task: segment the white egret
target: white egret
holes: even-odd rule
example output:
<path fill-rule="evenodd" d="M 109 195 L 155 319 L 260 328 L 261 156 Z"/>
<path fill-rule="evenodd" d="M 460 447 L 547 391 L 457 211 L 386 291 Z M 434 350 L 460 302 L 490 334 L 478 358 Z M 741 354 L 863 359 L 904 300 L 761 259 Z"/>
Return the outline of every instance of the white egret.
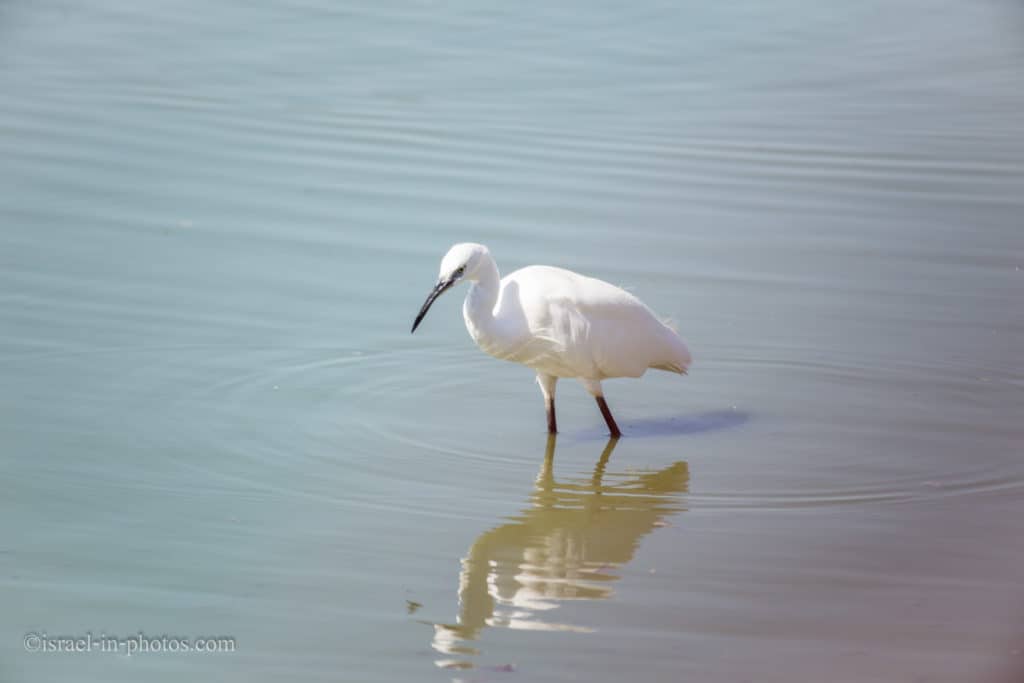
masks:
<path fill-rule="evenodd" d="M 462 280 L 472 283 L 463 305 L 464 320 L 470 335 L 482 350 L 497 358 L 521 363 L 535 370 L 546 406 L 549 433 L 556 433 L 555 389 L 558 378 L 578 378 L 597 403 L 613 438 L 622 435 L 604 399 L 601 380 L 618 377 L 640 377 L 649 367 L 685 375 L 692 358 L 685 344 L 675 331 L 659 320 L 647 306 L 631 294 L 611 284 L 556 267 L 535 265 L 526 267 L 500 278 L 496 263 L 485 245 L 462 242 L 451 247 L 441 262 L 438 280 L 411 326 L 414 333 L 435 299 Z"/>

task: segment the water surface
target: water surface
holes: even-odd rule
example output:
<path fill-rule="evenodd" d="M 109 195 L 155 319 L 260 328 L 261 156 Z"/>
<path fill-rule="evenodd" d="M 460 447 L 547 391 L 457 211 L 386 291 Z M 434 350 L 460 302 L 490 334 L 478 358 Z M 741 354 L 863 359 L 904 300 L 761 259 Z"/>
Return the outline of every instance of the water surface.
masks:
<path fill-rule="evenodd" d="M 0 499 L 0 680 L 447 681 L 1008 681 L 1024 672 L 1024 425 L 1024 57 L 1021 8 L 1012 2 L 707 3 L 323 3 L 75 3 L 48 0 L 0 6 L 0 417 L 4 494 Z M 407 332 L 450 242 L 486 242 L 505 272 L 535 262 L 566 266 L 625 286 L 679 326 L 697 359 L 689 378 L 660 373 L 605 386 L 626 438 L 609 445 L 594 402 L 575 383 L 561 383 L 558 441 L 547 442 L 541 397 L 528 370 L 480 355 L 462 328 L 459 294 L 442 297 L 413 338 Z M 26 653 L 24 634 L 138 634 L 236 637 L 236 653 L 139 655 Z"/>

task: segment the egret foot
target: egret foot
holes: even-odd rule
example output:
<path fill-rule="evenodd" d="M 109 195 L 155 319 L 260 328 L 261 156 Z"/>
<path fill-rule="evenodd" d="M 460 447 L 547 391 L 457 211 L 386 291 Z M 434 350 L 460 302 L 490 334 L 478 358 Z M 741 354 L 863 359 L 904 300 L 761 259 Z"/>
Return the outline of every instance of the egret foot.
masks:
<path fill-rule="evenodd" d="M 620 438 L 622 434 L 617 425 L 603 396 L 596 396 L 595 398 L 602 414 L 610 431 L 610 436 L 614 439 Z"/>

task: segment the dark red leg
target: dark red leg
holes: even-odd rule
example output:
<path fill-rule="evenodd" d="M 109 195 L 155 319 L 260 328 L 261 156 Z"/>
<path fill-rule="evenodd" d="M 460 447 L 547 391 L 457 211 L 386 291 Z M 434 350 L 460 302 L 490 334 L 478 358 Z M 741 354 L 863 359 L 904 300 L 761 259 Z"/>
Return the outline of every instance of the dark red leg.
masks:
<path fill-rule="evenodd" d="M 611 438 L 618 438 L 622 435 L 613 417 L 603 396 L 597 396 L 596 399 L 597 403 L 610 431 Z"/>

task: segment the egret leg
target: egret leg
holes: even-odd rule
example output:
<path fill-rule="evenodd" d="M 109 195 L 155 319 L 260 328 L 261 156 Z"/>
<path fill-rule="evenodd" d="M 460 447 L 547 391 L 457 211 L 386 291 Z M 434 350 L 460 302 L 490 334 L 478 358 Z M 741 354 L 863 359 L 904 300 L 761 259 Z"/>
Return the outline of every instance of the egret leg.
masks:
<path fill-rule="evenodd" d="M 609 429 L 611 438 L 614 439 L 621 437 L 621 433 L 612 415 L 603 395 L 595 397 L 597 403 Z"/>
<path fill-rule="evenodd" d="M 618 439 L 622 434 L 617 425 L 603 396 L 603 391 L 600 380 L 588 378 L 580 378 L 581 382 L 589 393 L 594 396 L 596 401 L 609 429 L 611 439 Z"/>
<path fill-rule="evenodd" d="M 558 377 L 542 373 L 537 373 L 537 380 L 544 397 L 547 417 L 548 429 L 549 434 L 557 434 L 557 426 L 555 408 L 555 389 Z"/>

